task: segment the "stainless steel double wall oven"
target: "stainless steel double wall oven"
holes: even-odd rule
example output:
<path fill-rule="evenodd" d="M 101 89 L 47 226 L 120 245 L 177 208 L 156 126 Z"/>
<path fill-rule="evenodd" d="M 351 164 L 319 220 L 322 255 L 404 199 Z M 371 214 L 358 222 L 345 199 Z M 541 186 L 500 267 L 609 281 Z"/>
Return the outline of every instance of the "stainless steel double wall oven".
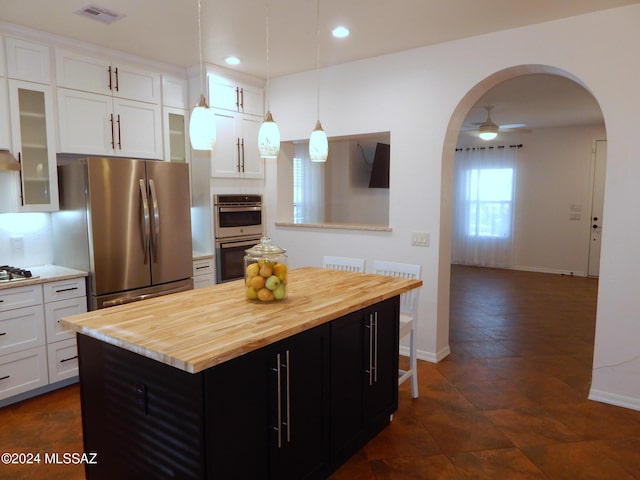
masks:
<path fill-rule="evenodd" d="M 245 250 L 259 243 L 264 233 L 263 222 L 262 195 L 232 194 L 214 195 L 214 221 L 217 267 L 217 283 L 238 279 L 244 276 L 244 262 Z"/>

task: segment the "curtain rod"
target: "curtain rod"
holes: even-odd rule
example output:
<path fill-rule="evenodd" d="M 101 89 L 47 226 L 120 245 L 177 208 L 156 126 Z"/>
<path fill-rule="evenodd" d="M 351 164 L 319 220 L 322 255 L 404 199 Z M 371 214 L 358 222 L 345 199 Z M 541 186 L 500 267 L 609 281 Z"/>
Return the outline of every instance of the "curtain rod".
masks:
<path fill-rule="evenodd" d="M 516 149 L 523 148 L 523 144 L 513 144 L 515 145 L 511 145 L 505 146 L 506 145 L 488 146 L 474 147 L 456 148 L 455 150 L 456 152 L 461 151 L 469 151 L 482 150 L 489 149 L 489 150 L 493 149 L 516 148 Z"/>

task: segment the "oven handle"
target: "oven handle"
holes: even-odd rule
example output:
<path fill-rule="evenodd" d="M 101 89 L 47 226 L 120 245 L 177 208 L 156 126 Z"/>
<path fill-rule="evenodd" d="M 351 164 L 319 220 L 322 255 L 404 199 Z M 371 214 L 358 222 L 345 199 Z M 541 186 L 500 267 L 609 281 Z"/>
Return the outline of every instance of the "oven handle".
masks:
<path fill-rule="evenodd" d="M 253 240 L 244 240 L 235 242 L 233 241 L 218 241 L 219 247 L 221 249 L 233 248 L 247 246 L 253 246 L 260 242 L 260 238 L 257 237 Z"/>
<path fill-rule="evenodd" d="M 246 212 L 261 211 L 263 207 L 259 206 L 243 206 L 241 207 L 217 207 L 218 212 L 222 213 L 231 212 Z"/>

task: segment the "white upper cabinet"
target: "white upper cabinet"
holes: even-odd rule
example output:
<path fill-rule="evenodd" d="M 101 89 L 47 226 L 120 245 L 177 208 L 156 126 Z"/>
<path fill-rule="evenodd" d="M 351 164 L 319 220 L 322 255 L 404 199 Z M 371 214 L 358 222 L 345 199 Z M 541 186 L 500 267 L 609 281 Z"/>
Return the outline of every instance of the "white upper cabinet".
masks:
<path fill-rule="evenodd" d="M 188 78 L 179 77 L 172 75 L 162 75 L 162 103 L 164 106 L 185 109 L 190 109 L 194 106 L 189 105 L 188 94 Z"/>
<path fill-rule="evenodd" d="M 262 122 L 260 118 L 216 110 L 215 116 L 217 135 L 216 144 L 211 157 L 212 164 L 211 169 L 212 177 L 255 178 L 264 178 L 264 160 L 259 156 L 257 135 Z"/>
<path fill-rule="evenodd" d="M 158 104 L 161 102 L 161 79 L 159 74 L 145 69 L 100 57 L 80 54 L 57 47 L 55 53 L 57 86 L 94 93 L 110 95 L 116 98 L 122 98 Z"/>
<path fill-rule="evenodd" d="M 56 47 L 56 69 L 60 148 L 62 153 L 105 155 L 159 159 L 163 157 L 162 120 L 161 111 L 161 79 L 160 74 L 129 65 L 112 62 L 104 58 L 80 54 Z"/>
<path fill-rule="evenodd" d="M 0 150 L 11 150 L 10 125 L 9 126 L 10 118 L 9 113 L 8 92 L 7 79 L 0 77 Z"/>
<path fill-rule="evenodd" d="M 35 43 L 12 37 L 5 37 L 7 77 L 32 82 L 47 84 L 52 84 L 50 48 L 46 45 Z"/>
<path fill-rule="evenodd" d="M 60 151 L 64 153 L 99 155 L 110 155 L 158 159 L 162 159 L 162 134 L 161 107 L 158 105 L 124 99 L 117 99 L 104 95 L 63 88 L 57 88 L 60 144 Z"/>
<path fill-rule="evenodd" d="M 208 74 L 209 94 L 209 104 L 211 107 L 263 117 L 263 88 L 244 83 L 240 83 L 228 78 L 214 74 Z"/>
<path fill-rule="evenodd" d="M 0 38 L 0 77 L 2 77 L 6 76 L 6 67 L 5 54 L 4 43 L 4 39 L 1 35 Z"/>

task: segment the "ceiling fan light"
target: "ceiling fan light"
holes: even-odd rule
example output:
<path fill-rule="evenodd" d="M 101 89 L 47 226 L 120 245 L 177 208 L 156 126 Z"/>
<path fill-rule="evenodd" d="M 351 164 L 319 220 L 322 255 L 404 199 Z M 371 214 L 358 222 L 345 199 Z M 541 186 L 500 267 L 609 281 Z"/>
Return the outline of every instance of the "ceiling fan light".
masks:
<path fill-rule="evenodd" d="M 499 130 L 499 126 L 491 123 L 487 124 L 485 123 L 479 127 L 479 137 L 483 140 L 492 140 L 496 138 Z"/>
<path fill-rule="evenodd" d="M 278 158 L 280 147 L 280 134 L 279 129 L 272 116 L 271 112 L 268 110 L 265 119 L 260 128 L 258 136 L 258 145 L 260 157 L 265 158 Z"/>
<path fill-rule="evenodd" d="M 215 116 L 213 110 L 209 108 L 203 94 L 201 94 L 198 103 L 191 113 L 189 128 L 189 133 L 191 145 L 194 150 L 213 150 L 216 140 Z"/>
<path fill-rule="evenodd" d="M 319 120 L 318 120 L 313 131 L 311 133 L 309 145 L 309 156 L 311 161 L 316 162 L 326 162 L 328 155 L 328 141 L 327 136 L 323 129 Z"/>

